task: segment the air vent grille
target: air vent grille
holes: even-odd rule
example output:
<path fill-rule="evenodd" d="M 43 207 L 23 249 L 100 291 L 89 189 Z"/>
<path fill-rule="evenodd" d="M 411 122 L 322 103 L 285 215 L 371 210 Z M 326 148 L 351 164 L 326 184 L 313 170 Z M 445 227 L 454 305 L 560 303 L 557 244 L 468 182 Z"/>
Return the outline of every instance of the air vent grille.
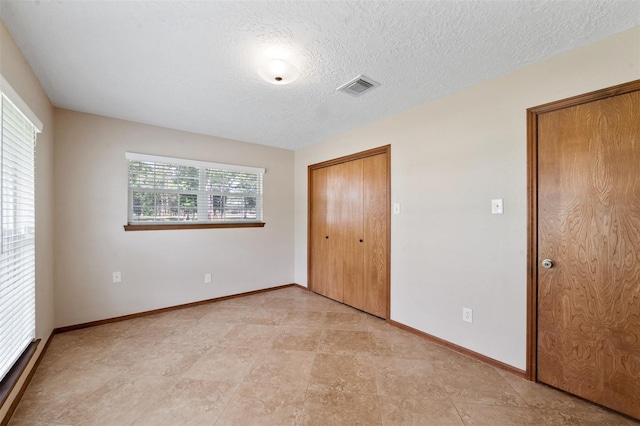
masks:
<path fill-rule="evenodd" d="M 367 77 L 363 75 L 360 75 L 355 78 L 337 88 L 336 90 L 343 92 L 356 97 L 361 95 L 367 92 L 380 85 L 380 84 Z"/>

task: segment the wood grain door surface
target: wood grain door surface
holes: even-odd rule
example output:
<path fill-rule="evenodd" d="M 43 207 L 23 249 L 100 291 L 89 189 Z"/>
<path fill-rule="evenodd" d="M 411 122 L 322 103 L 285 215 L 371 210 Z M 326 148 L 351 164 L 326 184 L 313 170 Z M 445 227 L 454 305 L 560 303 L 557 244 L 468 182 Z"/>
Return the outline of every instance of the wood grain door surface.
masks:
<path fill-rule="evenodd" d="M 340 215 L 337 222 L 332 224 L 341 241 L 333 254 L 341 264 L 342 274 L 341 280 L 344 289 L 343 294 L 343 302 L 358 309 L 363 309 L 364 278 L 363 273 L 363 246 L 360 242 L 363 238 L 363 159 L 358 159 L 332 167 L 338 173 L 342 183 L 340 192 L 332 194 L 339 205 Z"/>
<path fill-rule="evenodd" d="M 346 232 L 340 225 L 347 213 L 340 197 L 336 197 L 335 194 L 342 194 L 345 188 L 344 174 L 348 172 L 343 163 L 332 167 L 327 168 L 327 212 L 326 221 L 327 235 L 328 239 L 325 239 L 327 247 L 328 262 L 326 266 L 328 279 L 326 296 L 339 301 L 343 303 L 344 297 L 344 261 L 334 254 L 338 251 L 342 251 L 345 243 Z"/>
<path fill-rule="evenodd" d="M 311 268 L 311 274 L 310 279 L 313 284 L 314 291 L 325 296 L 329 297 L 329 270 L 328 266 L 329 262 L 329 238 L 326 220 L 327 216 L 328 202 L 327 198 L 328 194 L 327 172 L 327 168 L 321 168 L 313 171 L 310 176 L 313 191 L 309 194 L 313 207 L 310 211 L 310 220 L 313 225 L 310 229 L 310 250 L 313 254 L 313 260 L 316 267 Z"/>
<path fill-rule="evenodd" d="M 364 280 L 366 284 L 366 289 L 363 293 L 363 310 L 379 317 L 386 317 L 388 294 L 387 283 L 388 269 L 387 260 L 388 256 L 387 249 L 388 231 L 387 227 L 389 211 L 389 196 L 386 186 L 388 181 L 387 160 L 387 155 L 377 155 L 363 159 L 363 199 L 364 217 L 363 246 L 365 255 L 363 260 Z"/>
<path fill-rule="evenodd" d="M 388 200 L 388 153 L 367 153 L 361 158 L 354 158 L 326 166 L 310 169 L 310 257 L 310 286 L 313 291 L 377 316 L 386 317 L 388 309 L 388 211 L 389 207 Z"/>
<path fill-rule="evenodd" d="M 640 419 L 640 92 L 636 91 L 538 115 L 538 219 L 537 380 Z M 546 269 L 540 266 L 544 259 L 553 260 L 553 267 Z"/>

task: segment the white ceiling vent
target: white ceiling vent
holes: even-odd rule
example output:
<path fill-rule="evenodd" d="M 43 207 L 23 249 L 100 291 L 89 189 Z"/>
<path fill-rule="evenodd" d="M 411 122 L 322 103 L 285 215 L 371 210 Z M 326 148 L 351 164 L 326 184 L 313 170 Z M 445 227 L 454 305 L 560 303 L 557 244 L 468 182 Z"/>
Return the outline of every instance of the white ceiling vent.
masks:
<path fill-rule="evenodd" d="M 367 92 L 380 85 L 380 84 L 369 78 L 363 75 L 359 75 L 353 79 L 337 88 L 336 90 L 343 92 L 356 97 L 361 95 Z"/>

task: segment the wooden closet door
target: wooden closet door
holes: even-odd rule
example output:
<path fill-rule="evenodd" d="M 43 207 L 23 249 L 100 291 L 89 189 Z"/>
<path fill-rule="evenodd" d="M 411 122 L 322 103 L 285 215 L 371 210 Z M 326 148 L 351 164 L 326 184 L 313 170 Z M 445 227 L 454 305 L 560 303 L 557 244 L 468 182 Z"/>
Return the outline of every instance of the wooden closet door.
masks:
<path fill-rule="evenodd" d="M 327 168 L 327 210 L 326 215 L 328 263 L 326 296 L 338 301 L 344 302 L 344 268 L 345 262 L 343 256 L 345 250 L 347 237 L 345 228 L 343 224 L 348 215 L 348 210 L 343 201 L 343 196 L 349 183 L 346 177 L 349 167 L 345 164 L 339 164 Z"/>
<path fill-rule="evenodd" d="M 389 165 L 390 146 L 385 146 L 309 166 L 309 250 L 308 265 L 310 290 L 377 316 L 387 318 L 389 306 Z"/>
<path fill-rule="evenodd" d="M 318 293 L 327 296 L 328 291 L 329 251 L 329 244 L 327 224 L 328 189 L 327 178 L 327 168 L 321 168 L 311 172 L 311 183 L 313 190 L 311 194 L 311 224 L 310 231 L 312 259 L 310 269 L 313 286 L 313 290 Z"/>
<path fill-rule="evenodd" d="M 387 263 L 388 255 L 387 249 L 388 245 L 388 208 L 389 204 L 388 197 L 388 161 L 387 154 L 381 154 L 363 159 L 363 206 L 364 212 L 363 235 L 364 254 L 363 263 L 364 279 L 363 292 L 363 310 L 379 317 L 386 317 L 388 302 L 388 267 Z"/>
<path fill-rule="evenodd" d="M 359 309 L 364 309 L 364 265 L 363 256 L 364 252 L 363 217 L 363 168 L 364 160 L 360 159 L 340 164 L 341 175 L 343 182 L 340 194 L 330 194 L 340 200 L 341 207 L 340 228 L 340 245 L 335 254 L 342 262 L 343 270 L 344 303 Z"/>

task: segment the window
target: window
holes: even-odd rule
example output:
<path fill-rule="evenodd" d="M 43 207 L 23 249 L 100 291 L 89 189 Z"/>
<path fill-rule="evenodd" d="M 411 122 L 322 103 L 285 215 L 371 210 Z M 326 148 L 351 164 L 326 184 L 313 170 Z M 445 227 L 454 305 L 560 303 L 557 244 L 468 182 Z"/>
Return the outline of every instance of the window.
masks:
<path fill-rule="evenodd" d="M 264 169 L 213 163 L 175 158 L 128 153 L 126 157 L 129 161 L 129 190 L 128 217 L 129 229 L 138 225 L 160 225 L 151 229 L 161 229 L 160 226 L 175 225 L 255 224 L 262 226 L 262 201 Z"/>
<path fill-rule="evenodd" d="M 2 98 L 0 107 L 1 111 L 0 188 L 1 205 L 0 210 L 1 221 L 0 240 L 0 380 L 4 378 L 35 338 L 35 179 L 34 160 L 36 134 L 42 129 L 42 125 L 4 79 L 0 77 Z"/>

